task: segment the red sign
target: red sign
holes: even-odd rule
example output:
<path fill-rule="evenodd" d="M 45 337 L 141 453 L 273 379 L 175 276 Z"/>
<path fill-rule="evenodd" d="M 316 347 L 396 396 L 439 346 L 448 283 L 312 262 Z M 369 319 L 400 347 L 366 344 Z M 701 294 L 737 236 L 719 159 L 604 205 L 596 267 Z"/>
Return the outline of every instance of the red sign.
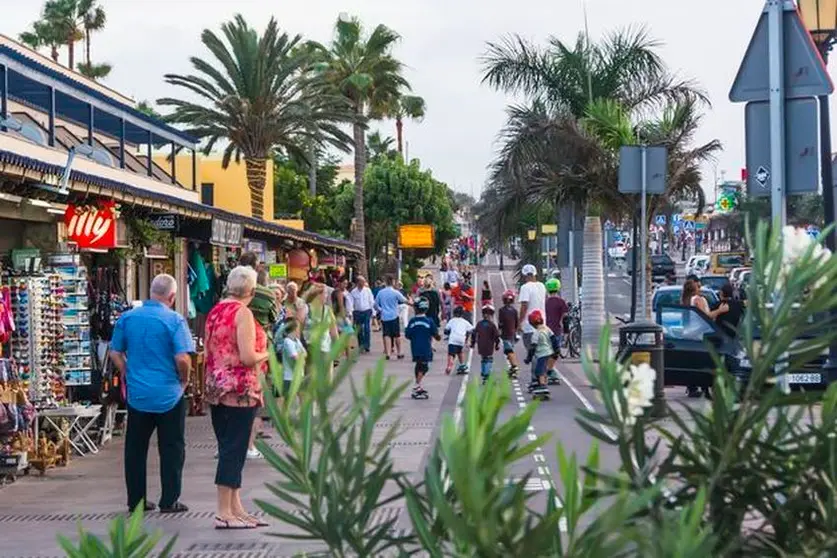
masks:
<path fill-rule="evenodd" d="M 69 205 L 65 213 L 64 220 L 67 230 L 68 241 L 76 243 L 79 249 L 108 249 L 116 247 L 117 235 L 116 236 L 117 212 L 114 202 L 103 202 L 98 206 L 79 206 Z"/>

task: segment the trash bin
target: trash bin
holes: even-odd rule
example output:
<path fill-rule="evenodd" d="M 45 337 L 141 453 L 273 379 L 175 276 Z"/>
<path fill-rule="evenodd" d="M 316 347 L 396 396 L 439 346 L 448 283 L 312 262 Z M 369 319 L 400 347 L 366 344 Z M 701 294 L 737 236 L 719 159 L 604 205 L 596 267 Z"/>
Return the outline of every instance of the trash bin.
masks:
<path fill-rule="evenodd" d="M 658 324 L 651 322 L 636 322 L 624 325 L 619 331 L 619 353 L 622 363 L 638 365 L 644 363 L 650 365 L 656 372 L 653 404 L 650 415 L 657 417 L 664 415 L 664 341 L 663 328 Z"/>

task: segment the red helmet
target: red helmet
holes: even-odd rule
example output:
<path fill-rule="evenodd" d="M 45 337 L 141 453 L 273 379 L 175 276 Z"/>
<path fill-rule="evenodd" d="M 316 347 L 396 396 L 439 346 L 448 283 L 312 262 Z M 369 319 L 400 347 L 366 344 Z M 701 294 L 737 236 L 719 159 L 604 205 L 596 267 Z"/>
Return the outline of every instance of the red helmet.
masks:
<path fill-rule="evenodd" d="M 544 317 L 541 311 L 536 309 L 531 312 L 528 316 L 528 320 L 531 326 L 536 326 L 544 323 Z"/>
<path fill-rule="evenodd" d="M 503 302 L 512 302 L 515 300 L 515 296 L 516 296 L 514 291 L 510 289 L 508 289 L 502 294 L 502 298 Z"/>

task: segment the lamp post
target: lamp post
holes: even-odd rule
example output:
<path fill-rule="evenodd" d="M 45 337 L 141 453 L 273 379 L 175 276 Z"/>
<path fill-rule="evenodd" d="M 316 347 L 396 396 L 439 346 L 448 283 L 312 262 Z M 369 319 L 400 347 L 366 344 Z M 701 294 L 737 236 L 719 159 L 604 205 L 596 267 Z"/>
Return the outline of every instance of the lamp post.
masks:
<path fill-rule="evenodd" d="M 828 55 L 837 37 L 837 0 L 798 0 L 797 4 L 802 21 L 815 43 L 825 63 L 828 63 Z M 835 224 L 835 189 L 832 164 L 829 96 L 824 94 L 818 98 L 820 111 L 821 176 L 824 208 L 824 226 Z M 837 370 L 837 346 L 833 345 L 829 349 L 829 357 L 826 366 L 828 376 L 827 381 L 832 380 L 832 371 Z M 833 253 L 837 247 L 837 231 L 833 231 L 826 237 L 826 245 Z"/>

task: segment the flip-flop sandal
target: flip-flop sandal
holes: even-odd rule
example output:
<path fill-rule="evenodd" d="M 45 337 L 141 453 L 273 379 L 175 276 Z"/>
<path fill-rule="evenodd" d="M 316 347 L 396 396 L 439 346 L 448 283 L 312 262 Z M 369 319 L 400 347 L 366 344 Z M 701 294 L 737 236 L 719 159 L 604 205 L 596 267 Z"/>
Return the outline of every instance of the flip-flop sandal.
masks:
<path fill-rule="evenodd" d="M 401 354 L 396 356 L 398 360 L 404 359 L 405 355 Z"/>
<path fill-rule="evenodd" d="M 247 521 L 252 524 L 256 527 L 266 527 L 270 526 L 270 524 L 250 514 L 247 514 Z"/>
<path fill-rule="evenodd" d="M 225 520 L 217 516 L 214 519 L 214 528 L 217 530 L 238 530 L 253 529 L 256 527 L 254 524 L 243 521 L 239 519 Z"/>

